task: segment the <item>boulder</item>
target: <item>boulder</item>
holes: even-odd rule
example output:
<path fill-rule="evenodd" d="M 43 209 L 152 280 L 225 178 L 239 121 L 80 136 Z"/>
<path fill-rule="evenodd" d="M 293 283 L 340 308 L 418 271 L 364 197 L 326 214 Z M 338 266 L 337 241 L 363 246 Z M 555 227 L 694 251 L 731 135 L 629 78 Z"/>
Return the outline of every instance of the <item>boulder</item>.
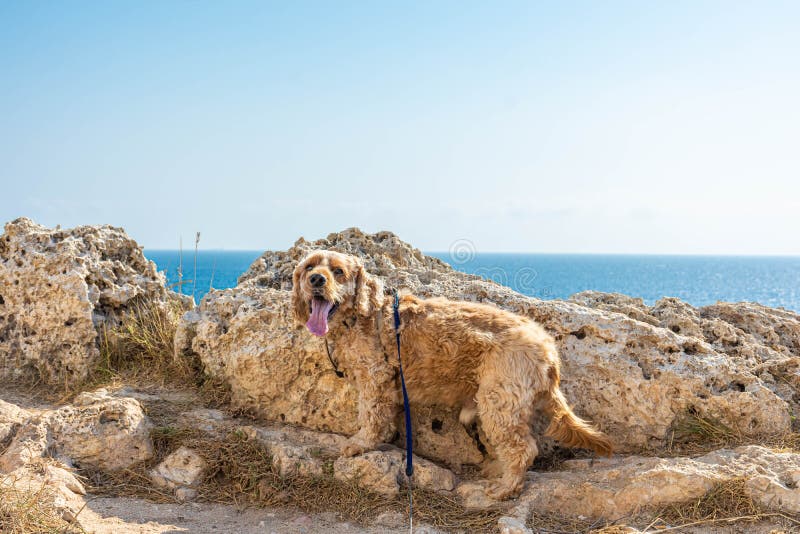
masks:
<path fill-rule="evenodd" d="M 104 390 L 80 396 L 75 404 L 51 410 L 41 409 L 30 412 L 0 400 L 0 427 L 7 422 L 14 423 L 5 439 L 9 445 L 4 448 L 0 442 L 0 486 L 4 498 L 22 503 L 29 502 L 33 494 L 38 505 L 55 508 L 67 522 L 74 522 L 85 503 L 82 497 L 86 492 L 82 483 L 73 473 L 74 464 L 112 471 L 127 468 L 152 456 L 153 447 L 149 434 L 151 426 L 138 401 L 130 398 L 112 398 Z"/>
<path fill-rule="evenodd" d="M 528 481 L 512 515 L 525 518 L 532 511 L 542 514 L 611 519 L 625 517 L 644 510 L 655 510 L 666 505 L 699 499 L 716 485 L 744 480 L 744 493 L 767 509 L 794 514 L 800 510 L 800 492 L 796 484 L 800 470 L 800 454 L 774 451 L 760 446 L 745 446 L 732 449 L 723 449 L 695 458 L 664 458 L 633 456 L 598 460 L 570 460 L 557 472 L 528 473 Z"/>
<path fill-rule="evenodd" d="M 99 358 L 98 332 L 103 326 L 117 324 L 135 302 L 145 301 L 165 303 L 173 294 L 167 291 L 163 274 L 157 272 L 155 264 L 144 257 L 141 247 L 121 229 L 108 226 L 82 226 L 72 229 L 48 229 L 24 217 L 5 224 L 5 233 L 0 236 L 0 376 L 9 379 L 39 379 L 46 383 L 65 384 L 83 380 Z"/>
<path fill-rule="evenodd" d="M 670 441 L 674 427 L 688 414 L 714 421 L 743 436 L 757 437 L 787 433 L 791 428 L 791 400 L 787 392 L 782 393 L 771 368 L 756 367 L 769 358 L 786 363 L 780 372 L 796 373 L 796 367 L 788 366 L 789 355 L 798 356 L 789 331 L 795 319 L 791 313 L 763 313 L 747 323 L 754 331 L 758 325 L 781 326 L 783 334 L 773 339 L 777 348 L 764 346 L 754 335 L 725 320 L 729 315 L 696 309 L 674 298 L 651 309 L 639 299 L 601 294 L 581 294 L 568 301 L 535 299 L 485 279 L 455 271 L 443 261 L 426 256 L 388 231 L 369 235 L 353 228 L 311 243 L 301 238 L 288 251 L 266 252 L 242 275 L 236 288 L 208 293 L 197 310 L 183 316 L 175 342 L 176 355 L 193 354 L 200 358 L 209 374 L 229 384 L 235 404 L 273 420 L 305 426 L 309 428 L 349 434 L 356 430 L 356 391 L 333 373 L 324 351 L 324 343 L 293 323 L 290 300 L 291 276 L 295 264 L 312 249 L 331 249 L 360 256 L 371 273 L 382 278 L 388 288 L 407 289 L 423 297 L 438 296 L 491 303 L 538 320 L 555 338 L 563 361 L 562 388 L 578 414 L 591 420 L 610 435 L 619 451 L 634 452 L 661 447 Z M 452 465 L 476 463 L 482 458 L 476 439 L 459 424 L 454 414 L 440 408 L 415 408 L 415 451 L 428 458 Z M 719 338 L 712 341 L 706 332 L 718 332 Z M 738 345 L 724 341 L 737 334 Z M 543 454 L 549 449 L 544 439 Z"/>
<path fill-rule="evenodd" d="M 750 387 L 749 375 L 757 376 L 763 385 L 788 404 L 792 415 L 800 413 L 796 392 L 800 386 L 800 315 L 787 310 L 771 308 L 755 303 L 719 303 L 698 308 L 671 297 L 660 299 L 652 307 L 645 305 L 643 301 L 622 295 L 586 291 L 570 297 L 570 301 L 597 309 L 622 313 L 634 319 L 667 329 L 679 335 L 704 342 L 716 353 L 723 355 L 731 362 L 747 373 L 748 381 L 732 382 L 729 387 L 742 390 Z"/>
<path fill-rule="evenodd" d="M 9 445 L 0 457 L 0 471 L 8 472 L 31 463 L 38 458 L 53 456 L 67 465 L 74 464 L 111 471 L 121 470 L 148 459 L 153 456 L 153 445 L 150 436 L 151 424 L 138 401 L 130 398 L 117 398 L 104 393 L 79 397 L 74 404 L 41 413 L 31 417 L 20 425 Z"/>

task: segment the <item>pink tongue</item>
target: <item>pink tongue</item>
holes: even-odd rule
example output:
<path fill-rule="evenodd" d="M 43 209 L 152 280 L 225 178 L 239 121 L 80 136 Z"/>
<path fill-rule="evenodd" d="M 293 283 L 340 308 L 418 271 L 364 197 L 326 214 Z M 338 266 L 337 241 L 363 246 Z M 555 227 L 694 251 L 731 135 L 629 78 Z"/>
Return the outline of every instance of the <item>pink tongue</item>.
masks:
<path fill-rule="evenodd" d="M 311 313 L 308 321 L 306 325 L 310 332 L 315 335 L 320 337 L 325 335 L 328 330 L 328 314 L 333 306 L 334 303 L 314 298 L 311 303 Z"/>

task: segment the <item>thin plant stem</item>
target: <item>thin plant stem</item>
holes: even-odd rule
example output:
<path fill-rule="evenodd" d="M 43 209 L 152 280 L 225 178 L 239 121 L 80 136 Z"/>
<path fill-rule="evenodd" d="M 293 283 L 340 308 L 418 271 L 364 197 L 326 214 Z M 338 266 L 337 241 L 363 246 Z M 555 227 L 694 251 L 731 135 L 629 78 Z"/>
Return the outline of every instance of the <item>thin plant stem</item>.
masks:
<path fill-rule="evenodd" d="M 196 297 L 196 292 L 197 270 L 198 246 L 200 239 L 201 232 L 196 232 L 195 244 L 194 257 L 194 262 L 193 285 L 193 291 L 192 296 L 194 300 Z"/>
<path fill-rule="evenodd" d="M 183 278 L 182 255 L 182 236 L 179 236 L 179 255 L 178 278 L 178 285 L 180 294 L 183 294 L 183 281 L 182 283 Z"/>
<path fill-rule="evenodd" d="M 215 272 L 216 264 L 216 257 L 215 257 L 213 262 L 209 286 L 209 291 L 213 290 L 213 284 Z"/>

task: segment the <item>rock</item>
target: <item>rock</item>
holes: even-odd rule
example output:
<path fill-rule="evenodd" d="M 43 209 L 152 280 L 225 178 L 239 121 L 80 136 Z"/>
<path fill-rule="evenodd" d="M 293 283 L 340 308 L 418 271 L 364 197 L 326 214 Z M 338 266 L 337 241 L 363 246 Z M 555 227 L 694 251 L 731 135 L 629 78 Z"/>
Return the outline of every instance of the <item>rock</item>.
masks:
<path fill-rule="evenodd" d="M 4 443 L 12 438 L 20 424 L 30 417 L 30 413 L 13 404 L 4 401 L 0 399 L 0 451 Z"/>
<path fill-rule="evenodd" d="M 488 482 L 485 480 L 478 480 L 476 481 L 465 481 L 459 484 L 456 488 L 456 492 L 460 499 L 463 506 L 469 510 L 486 510 L 495 508 L 503 505 L 487 495 L 487 488 Z"/>
<path fill-rule="evenodd" d="M 777 308 L 771 308 L 755 303 L 719 303 L 700 308 L 699 313 L 701 317 L 707 320 L 721 320 L 744 333 L 753 337 L 758 343 L 790 357 L 800 355 L 800 314 Z"/>
<path fill-rule="evenodd" d="M 462 465 L 479 464 L 483 459 L 483 455 L 477 447 L 473 437 L 469 435 L 464 427 L 459 421 L 459 410 L 435 406 L 415 405 L 412 410 L 412 426 L 414 438 L 414 453 L 427 458 L 443 463 L 456 472 L 460 472 Z M 395 423 L 400 433 L 397 443 L 405 445 L 405 431 L 402 412 Z"/>
<path fill-rule="evenodd" d="M 398 495 L 401 485 L 406 485 L 404 452 L 396 449 L 386 451 L 380 450 L 372 451 L 353 457 L 339 457 L 334 464 L 334 478 L 345 481 L 357 481 L 360 486 L 370 490 L 390 496 Z M 456 483 L 456 477 L 452 472 L 426 460 L 414 456 L 414 474 L 412 480 L 413 485 L 427 490 L 448 492 L 454 490 Z"/>
<path fill-rule="evenodd" d="M 209 293 L 196 311 L 184 315 L 176 341 L 176 355 L 196 354 L 210 375 L 229 384 L 235 404 L 273 420 L 320 430 L 351 434 L 356 430 L 356 393 L 345 380 L 338 379 L 331 370 L 322 342 L 294 324 L 290 311 L 291 273 L 297 261 L 311 249 L 328 248 L 361 256 L 369 272 L 382 278 L 388 287 L 405 288 L 423 297 L 444 296 L 455 299 L 488 302 L 539 321 L 555 338 L 563 361 L 562 388 L 578 414 L 587 418 L 611 436 L 619 452 L 635 452 L 664 446 L 672 437 L 673 429 L 687 414 L 714 421 L 743 436 L 758 437 L 785 433 L 791 429 L 790 410 L 796 408 L 787 381 L 800 385 L 800 363 L 787 356 L 798 357 L 793 331 L 796 313 L 759 310 L 739 321 L 720 309 L 696 309 L 676 299 L 664 299 L 651 308 L 638 298 L 584 292 L 567 301 L 535 299 L 475 276 L 457 272 L 440 260 L 428 257 L 390 233 L 365 234 L 353 228 L 311 243 L 301 238 L 287 251 L 264 253 L 240 279 L 237 288 Z M 452 465 L 477 463 L 482 456 L 475 440 L 456 421 L 453 413 L 437 408 L 416 407 L 415 450 L 428 457 Z M 731 304 L 732 309 L 751 309 L 751 304 Z M 769 328 L 781 330 L 782 334 L 768 338 Z M 762 338 L 778 344 L 769 348 L 758 340 Z M 548 450 L 548 440 L 541 440 L 543 454 Z M 740 327 L 746 327 L 759 335 L 749 334 Z"/>
<path fill-rule="evenodd" d="M 8 402 L 0 401 L 0 421 L 14 425 L 7 437 L 8 447 L 0 446 L 0 487 L 3 491 L 3 499 L 11 502 L 18 501 L 21 506 L 30 506 L 31 496 L 35 495 L 35 503 L 53 508 L 57 512 L 68 522 L 72 522 L 85 502 L 80 497 L 86 493 L 84 486 L 71 471 L 69 466 L 53 458 L 48 458 L 49 431 L 42 415 L 34 415 Z"/>
<path fill-rule="evenodd" d="M 40 414 L 24 423 L 19 429 L 6 450 L 0 457 L 0 470 L 7 472 L 16 469 L 48 454 L 62 459 L 69 464 L 74 462 L 84 466 L 113 471 L 123 469 L 152 457 L 153 449 L 150 433 L 152 426 L 137 400 L 126 398 L 116 398 L 101 394 L 81 396 L 78 403 Z"/>
<path fill-rule="evenodd" d="M 152 456 L 153 447 L 149 434 L 151 426 L 138 401 L 133 399 L 111 397 L 105 389 L 79 396 L 75 404 L 52 410 L 38 410 L 35 415 L 6 402 L 0 401 L 0 422 L 12 421 L 15 427 L 7 448 L 0 448 L 0 485 L 5 491 L 3 497 L 29 503 L 33 494 L 39 504 L 54 508 L 67 522 L 74 522 L 85 505 L 82 496 L 87 493 L 82 483 L 72 471 L 73 464 L 112 471 L 127 468 Z"/>
<path fill-rule="evenodd" d="M 592 291 L 587 291 L 572 296 L 570 300 L 598 309 L 620 312 L 634 319 L 665 328 L 675 333 L 705 343 L 694 347 L 690 344 L 685 345 L 690 349 L 706 346 L 716 353 L 724 356 L 733 365 L 744 372 L 746 380 L 734 380 L 722 388 L 745 390 L 754 387 L 750 375 L 758 377 L 762 385 L 786 402 L 793 416 L 800 413 L 800 406 L 797 402 L 795 393 L 800 383 L 800 315 L 786 310 L 770 308 L 755 303 L 719 303 L 715 305 L 696 308 L 675 298 L 662 298 L 649 308 L 640 300 L 616 294 L 605 294 Z M 716 393 L 720 386 L 711 386 L 712 392 Z M 745 429 L 745 434 L 759 434 Z M 736 428 L 741 429 L 743 425 L 739 423 Z"/>
<path fill-rule="evenodd" d="M 0 456 L 0 473 L 10 473 L 31 463 L 35 460 L 44 457 L 49 444 L 49 435 L 47 426 L 42 417 L 39 416 L 28 421 L 18 429 L 10 444 Z"/>
<path fill-rule="evenodd" d="M 0 473 L 0 487 L 3 491 L 4 504 L 16 501 L 20 507 L 29 507 L 33 504 L 54 510 L 66 521 L 70 523 L 75 522 L 79 512 L 86 505 L 83 497 L 85 490 L 80 482 L 63 466 L 52 460 L 40 460 L 33 464 L 21 466 L 9 472 Z"/>
<path fill-rule="evenodd" d="M 46 228 L 26 218 L 19 218 L 5 225 L 5 232 L 0 238 L 0 376 L 9 379 L 38 379 L 51 384 L 66 384 L 83 380 L 99 358 L 98 331 L 104 325 L 117 324 L 135 302 L 145 300 L 162 304 L 175 296 L 165 289 L 164 275 L 157 272 L 155 264 L 144 257 L 140 246 L 121 229 L 108 226 L 83 226 L 68 230 Z"/>
<path fill-rule="evenodd" d="M 296 475 L 313 476 L 322 476 L 324 466 L 321 456 L 321 448 L 314 446 L 305 446 L 288 440 L 285 432 L 273 431 L 262 429 L 255 429 L 251 427 L 244 431 L 262 443 L 271 456 L 273 467 L 280 476 L 287 477 Z"/>
<path fill-rule="evenodd" d="M 375 492 L 390 496 L 398 496 L 400 487 L 399 480 L 401 467 L 390 457 L 379 451 L 373 451 L 354 457 L 339 457 L 334 464 L 334 475 L 336 479 L 344 481 L 355 481 L 360 486 Z"/>
<path fill-rule="evenodd" d="M 209 292 L 198 309 L 183 316 L 176 337 L 176 354 L 179 358 L 184 352 L 193 352 L 199 356 L 208 374 L 231 385 L 232 402 L 235 406 L 249 409 L 274 421 L 299 424 L 313 429 L 351 434 L 356 431 L 356 392 L 332 372 L 322 342 L 296 328 L 292 321 L 288 292 L 247 286 L 235 289 Z"/>
<path fill-rule="evenodd" d="M 181 447 L 169 455 L 150 472 L 150 480 L 158 487 L 176 490 L 175 494 L 179 501 L 192 500 L 196 495 L 196 487 L 202 479 L 203 473 L 207 466 L 206 461 L 197 452 L 182 445 Z"/>
<path fill-rule="evenodd" d="M 121 470 L 151 458 L 153 454 L 153 447 L 150 435 L 152 425 L 143 411 L 140 403 L 136 399 L 107 397 L 90 403 L 63 407 L 48 415 L 46 423 L 50 431 L 52 447 L 56 454 L 63 454 L 82 466 L 88 466 L 110 471 Z"/>
<path fill-rule="evenodd" d="M 503 516 L 498 521 L 498 527 L 500 534 L 533 534 L 531 530 L 527 528 L 524 521 L 513 517 Z"/>
<path fill-rule="evenodd" d="M 57 485 L 61 491 L 68 490 L 79 495 L 85 495 L 86 491 L 82 483 L 76 478 L 74 474 L 64 467 L 59 465 L 47 464 L 44 468 L 44 482 L 49 485 Z"/>
<path fill-rule="evenodd" d="M 747 493 L 756 501 L 773 510 L 794 513 L 800 509 L 800 491 L 794 488 L 794 480 L 800 478 L 800 454 L 775 452 L 761 446 L 746 446 L 733 449 L 723 449 L 695 458 L 681 458 L 631 457 L 597 460 L 571 460 L 566 462 L 563 471 L 528 473 L 528 483 L 519 499 L 516 515 L 525 517 L 529 511 L 535 510 L 539 513 L 612 519 L 626 516 L 642 509 L 652 508 L 699 498 L 717 484 L 745 478 Z"/>

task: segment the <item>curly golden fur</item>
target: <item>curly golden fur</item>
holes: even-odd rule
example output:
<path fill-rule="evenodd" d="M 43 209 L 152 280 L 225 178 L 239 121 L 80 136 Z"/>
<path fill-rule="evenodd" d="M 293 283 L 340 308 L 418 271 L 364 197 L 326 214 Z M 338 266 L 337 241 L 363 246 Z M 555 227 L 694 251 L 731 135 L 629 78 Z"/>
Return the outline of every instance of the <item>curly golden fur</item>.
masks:
<path fill-rule="evenodd" d="M 406 294 L 400 300 L 401 330 L 401 354 L 411 403 L 447 405 L 461 408 L 460 421 L 467 426 L 478 415 L 483 434 L 497 459 L 495 468 L 500 476 L 488 486 L 487 495 L 497 499 L 507 498 L 522 489 L 525 473 L 539 452 L 530 427 L 536 406 L 542 406 L 552 419 L 546 433 L 567 446 L 589 448 L 601 454 L 612 454 L 610 439 L 573 414 L 559 388 L 560 360 L 552 337 L 532 320 L 489 305 L 438 298 L 423 299 Z M 395 434 L 395 415 L 402 407 L 396 381 L 397 369 L 391 299 L 386 297 L 380 280 L 369 275 L 358 258 L 332 251 L 315 251 L 298 263 L 293 275 L 293 308 L 298 322 L 304 323 L 314 335 L 329 337 L 334 344 L 338 362 L 359 392 L 358 415 L 360 430 L 343 446 L 342 454 L 351 456 L 370 450 Z"/>

